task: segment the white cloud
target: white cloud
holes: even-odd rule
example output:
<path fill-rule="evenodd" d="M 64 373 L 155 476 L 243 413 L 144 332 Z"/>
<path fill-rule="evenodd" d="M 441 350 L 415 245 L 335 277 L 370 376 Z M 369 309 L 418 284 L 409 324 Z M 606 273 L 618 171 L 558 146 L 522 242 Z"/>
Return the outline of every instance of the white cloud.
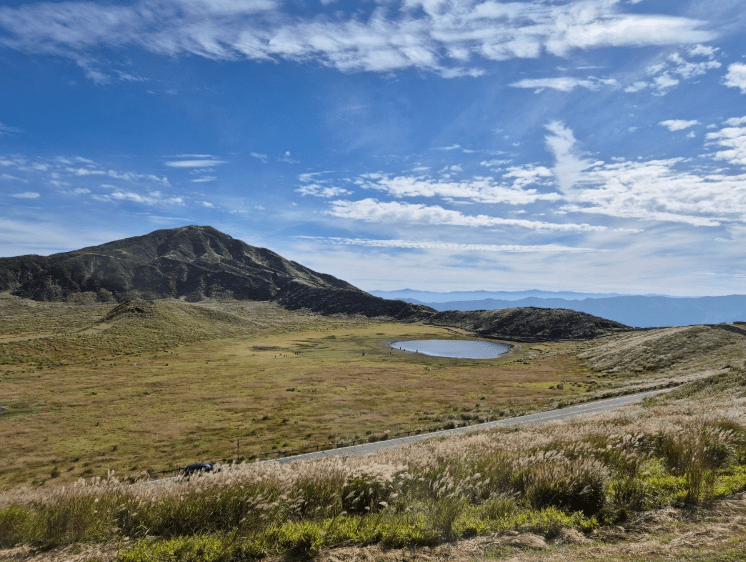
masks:
<path fill-rule="evenodd" d="M 101 169 L 81 168 L 67 168 L 67 172 L 79 177 L 95 175 L 108 175 L 106 171 Z"/>
<path fill-rule="evenodd" d="M 724 84 L 729 87 L 739 88 L 742 93 L 746 94 L 746 64 L 742 63 L 733 63 L 728 67 L 728 71 L 724 80 Z"/>
<path fill-rule="evenodd" d="M 586 79 L 581 79 L 570 77 L 557 77 L 555 78 L 531 79 L 523 79 L 517 82 L 510 84 L 511 87 L 520 88 L 534 89 L 538 92 L 546 88 L 558 90 L 564 92 L 569 92 L 579 87 L 594 91 L 600 90 L 604 86 L 616 87 L 619 83 L 614 79 L 601 79 L 593 77 Z"/>
<path fill-rule="evenodd" d="M 109 76 L 99 58 L 101 52 L 137 48 L 168 57 L 194 55 L 214 60 L 286 60 L 300 62 L 314 61 L 345 72 L 356 71 L 384 72 L 412 68 L 436 72 L 445 77 L 477 76 L 485 72 L 471 63 L 479 59 L 498 60 L 536 58 L 544 53 L 564 57 L 579 50 L 615 47 L 697 44 L 714 39 L 715 33 L 705 30 L 702 22 L 691 18 L 626 12 L 627 6 L 615 0 L 594 1 L 577 0 L 562 3 L 512 2 L 416 2 L 408 0 L 400 6 L 385 5 L 365 16 L 358 10 L 341 11 L 336 4 L 311 17 L 294 14 L 282 3 L 269 1 L 191 0 L 144 0 L 124 5 L 95 4 L 91 2 L 41 3 L 0 7 L 0 23 L 6 48 L 68 57 L 82 67 L 90 79 L 101 83 L 131 75 Z"/>
<path fill-rule="evenodd" d="M 268 161 L 268 156 L 265 154 L 258 153 L 254 152 L 251 152 L 250 155 L 252 157 L 260 160 L 265 163 Z"/>
<path fill-rule="evenodd" d="M 689 56 L 702 56 L 712 58 L 714 57 L 719 48 L 698 44 L 688 50 Z"/>
<path fill-rule="evenodd" d="M 709 60 L 697 62 L 691 62 L 686 60 L 678 53 L 673 53 L 668 59 L 671 63 L 671 72 L 686 80 L 690 79 L 694 77 L 704 75 L 707 71 L 719 68 L 723 65 L 718 60 Z M 714 57 L 714 51 L 709 55 Z"/>
<path fill-rule="evenodd" d="M 696 125 L 701 124 L 696 120 L 666 120 L 658 123 L 673 132 L 683 130 Z"/>
<path fill-rule="evenodd" d="M 202 201 L 202 205 L 205 207 L 209 208 L 213 208 L 215 206 L 211 203 L 206 201 Z"/>
<path fill-rule="evenodd" d="M 24 192 L 20 193 L 16 193 L 10 194 L 10 198 L 11 197 L 19 199 L 36 199 L 40 197 L 40 194 L 36 192 Z"/>
<path fill-rule="evenodd" d="M 148 205 L 160 205 L 183 206 L 185 203 L 183 197 L 165 197 L 158 191 L 151 192 L 146 195 L 137 193 L 118 190 L 106 195 L 91 195 L 93 199 L 103 202 L 115 202 L 126 201 Z"/>
<path fill-rule="evenodd" d="M 534 230 L 575 232 L 582 231 L 605 230 L 605 227 L 593 226 L 587 224 L 551 223 L 521 219 L 512 219 L 483 215 L 466 215 L 460 212 L 446 209 L 439 206 L 394 202 L 380 202 L 374 199 L 368 198 L 357 201 L 333 201 L 331 209 L 324 213 L 331 216 L 368 222 L 385 223 L 420 224 L 434 226 L 441 226 L 445 225 L 477 228 L 511 226 Z"/>
<path fill-rule="evenodd" d="M 572 131 L 559 121 L 552 121 L 546 127 L 552 134 L 545 137 L 546 143 L 555 158 L 555 165 L 553 170 L 559 188 L 565 196 L 569 196 L 575 185 L 581 177 L 581 173 L 592 165 L 591 161 L 582 157 L 576 147 L 577 143 Z"/>
<path fill-rule="evenodd" d="M 197 178 L 190 180 L 191 182 L 196 183 L 203 183 L 215 181 L 217 180 L 217 177 L 213 176 L 202 176 L 204 177 Z"/>
<path fill-rule="evenodd" d="M 547 186 L 552 175 L 551 170 L 541 166 L 527 166 L 508 168 L 503 177 L 509 181 L 498 183 L 491 177 L 476 177 L 462 181 L 451 181 L 420 176 L 391 176 L 381 173 L 363 175 L 354 182 L 364 189 L 372 189 L 385 192 L 398 199 L 406 197 L 439 197 L 448 200 L 466 200 L 477 203 L 501 203 L 516 205 L 532 203 L 539 200 L 554 201 L 561 198 L 557 193 L 543 193 L 534 188 L 526 189 L 529 185 Z"/>
<path fill-rule="evenodd" d="M 707 57 L 708 60 L 690 61 L 677 52 L 671 54 L 657 63 L 648 66 L 645 72 L 649 78 L 645 80 L 637 80 L 630 83 L 624 88 L 625 92 L 632 93 L 647 89 L 651 90 L 657 95 L 664 95 L 683 80 L 689 80 L 705 74 L 711 70 L 719 68 L 723 65 L 714 58 L 718 49 L 698 45 L 688 51 L 689 56 L 698 57 Z"/>
<path fill-rule="evenodd" d="M 712 143 L 724 149 L 716 152 L 713 157 L 717 160 L 727 161 L 732 164 L 740 166 L 746 166 L 746 116 L 739 118 L 733 118 L 726 121 L 726 127 L 716 132 L 707 133 L 706 139 Z"/>
<path fill-rule="evenodd" d="M 427 250 L 442 250 L 455 253 L 468 252 L 513 253 L 578 253 L 597 252 L 598 250 L 590 248 L 574 247 L 555 244 L 531 245 L 524 245 L 506 244 L 502 245 L 471 243 L 462 243 L 431 241 L 392 239 L 388 240 L 332 237 L 324 238 L 301 236 L 300 238 L 312 240 L 320 240 L 334 245 L 385 248 L 418 249 Z"/>
<path fill-rule="evenodd" d="M 282 162 L 293 164 L 298 164 L 299 160 L 292 158 L 290 151 L 286 151 L 283 156 L 277 158 L 277 161 Z"/>
<path fill-rule="evenodd" d="M 300 193 L 304 196 L 308 195 L 313 196 L 327 198 L 337 197 L 343 195 L 349 194 L 351 192 L 343 188 L 332 186 L 325 186 L 318 183 L 311 183 L 302 186 L 295 191 Z"/>
<path fill-rule="evenodd" d="M 494 168 L 504 166 L 511 163 L 511 160 L 505 159 L 495 159 L 491 160 L 487 160 L 480 162 L 480 166 L 490 167 Z"/>
<path fill-rule="evenodd" d="M 207 168 L 227 163 L 227 161 L 215 159 L 192 159 L 190 160 L 167 161 L 164 165 L 175 168 Z"/>
<path fill-rule="evenodd" d="M 5 135 L 22 133 L 22 130 L 18 128 L 9 126 L 2 123 L 0 123 L 0 136 Z"/>
<path fill-rule="evenodd" d="M 66 191 L 62 191 L 62 193 L 70 195 L 86 195 L 91 193 L 91 190 L 86 188 L 74 188 L 76 189 Z"/>
<path fill-rule="evenodd" d="M 302 194 L 304 196 L 308 195 L 318 197 L 328 198 L 337 197 L 351 193 L 346 189 L 336 186 L 329 185 L 329 181 L 320 178 L 329 172 L 299 173 L 298 178 L 304 185 L 294 191 Z"/>
<path fill-rule="evenodd" d="M 676 158 L 667 160 L 629 161 L 601 164 L 583 173 L 583 189 L 578 190 L 573 201 L 560 208 L 565 211 L 591 213 L 620 218 L 681 223 L 696 226 L 718 226 L 725 222 L 741 220 L 746 213 L 746 175 L 725 175 L 721 173 L 697 174 L 676 169 L 683 159 Z"/>

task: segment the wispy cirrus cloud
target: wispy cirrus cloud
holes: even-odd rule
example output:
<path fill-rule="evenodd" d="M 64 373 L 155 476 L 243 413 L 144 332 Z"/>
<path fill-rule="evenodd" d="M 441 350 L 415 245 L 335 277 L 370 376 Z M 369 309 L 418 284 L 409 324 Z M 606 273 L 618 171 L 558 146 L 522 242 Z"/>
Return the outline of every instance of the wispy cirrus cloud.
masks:
<path fill-rule="evenodd" d="M 571 77 L 556 77 L 552 78 L 524 79 L 510 84 L 511 87 L 518 88 L 534 89 L 537 93 L 545 89 L 552 89 L 564 92 L 569 92 L 579 87 L 593 91 L 597 91 L 606 86 L 611 87 L 618 87 L 619 84 L 617 80 L 612 78 L 597 78 L 593 77 L 582 79 Z"/>
<path fill-rule="evenodd" d="M 716 58 L 717 48 L 701 45 L 696 45 L 688 50 L 686 54 L 690 59 L 688 59 L 679 52 L 674 52 L 662 60 L 648 66 L 645 70 L 645 77 L 631 82 L 623 90 L 628 93 L 633 93 L 643 91 L 651 91 L 656 95 L 664 95 L 673 88 L 679 85 L 682 80 L 686 81 L 705 74 L 709 71 L 720 68 L 722 64 Z M 691 57 L 695 57 L 697 60 L 691 61 Z"/>
<path fill-rule="evenodd" d="M 438 197 L 448 200 L 463 200 L 478 203 L 503 203 L 513 205 L 522 205 L 532 203 L 540 200 L 555 201 L 561 198 L 557 193 L 540 191 L 535 187 L 531 188 L 527 186 L 546 186 L 551 183 L 552 171 L 542 166 L 527 166 L 508 168 L 502 177 L 509 181 L 497 182 L 491 177 L 475 177 L 461 181 L 453 181 L 449 179 L 440 179 L 423 176 L 393 176 L 381 173 L 365 174 L 353 182 L 361 188 L 382 191 L 398 199 L 406 197 Z"/>
<path fill-rule="evenodd" d="M 554 173 L 567 202 L 559 206 L 560 211 L 601 215 L 621 219 L 676 223 L 699 227 L 714 227 L 741 221 L 746 214 L 746 175 L 730 170 L 708 169 L 704 167 L 693 169 L 687 166 L 684 158 L 641 160 L 614 159 L 610 162 L 592 161 L 583 157 L 579 151 L 572 131 L 562 123 L 554 122 L 547 127 L 551 133 L 547 138 L 547 145 L 557 158 Z M 724 149 L 712 153 L 712 158 L 741 166 L 746 164 L 746 117 L 729 119 L 721 130 L 707 134 L 707 143 Z M 691 121 L 672 121 L 660 123 L 672 130 L 682 130 L 694 125 Z"/>
<path fill-rule="evenodd" d="M 9 196 L 18 199 L 37 199 L 40 197 L 40 193 L 36 192 L 26 191 L 28 192 L 13 193 Z"/>
<path fill-rule="evenodd" d="M 56 55 L 72 59 L 97 83 L 114 79 L 105 62 L 97 59 L 104 50 L 110 53 L 133 47 L 168 57 L 193 55 L 215 60 L 237 60 L 315 62 L 344 71 L 386 72 L 411 68 L 435 72 L 447 78 L 482 75 L 479 61 L 537 58 L 544 53 L 564 58 L 574 51 L 611 47 L 694 44 L 708 41 L 716 36 L 702 22 L 691 18 L 643 12 L 617 0 L 505 3 L 492 1 L 440 2 L 413 0 L 386 2 L 345 12 L 337 6 L 291 11 L 278 1 L 220 2 L 201 0 L 142 0 L 129 5 L 104 5 L 91 2 L 40 3 L 0 8 L 0 28 L 4 29 L 3 45 L 18 51 Z"/>
<path fill-rule="evenodd" d="M 116 190 L 108 194 L 97 194 L 90 196 L 95 200 L 103 202 L 130 202 L 147 205 L 183 206 L 185 203 L 183 197 L 169 196 L 165 196 L 158 191 L 150 192 L 146 194 L 141 194 L 136 192 Z"/>
<path fill-rule="evenodd" d="M 0 122 L 0 136 L 4 135 L 17 134 L 22 133 L 22 130 L 16 127 L 12 127 L 4 124 Z"/>
<path fill-rule="evenodd" d="M 716 152 L 713 157 L 717 160 L 725 161 L 740 166 L 746 166 L 746 116 L 739 118 L 732 118 L 725 121 L 726 126 L 719 131 L 708 133 L 705 138 L 711 143 L 723 149 Z"/>
<path fill-rule="evenodd" d="M 350 246 L 359 246 L 373 248 L 388 248 L 434 250 L 444 250 L 450 252 L 474 252 L 509 253 L 583 253 L 600 251 L 593 248 L 575 247 L 556 244 L 531 245 L 462 243 L 425 240 L 381 239 L 372 239 L 329 237 L 324 238 L 305 236 L 299 238 L 322 241 L 333 245 Z"/>
<path fill-rule="evenodd" d="M 340 218 L 377 223 L 389 223 L 416 224 L 436 226 L 487 227 L 500 227 L 507 226 L 524 228 L 533 230 L 575 232 L 606 230 L 605 226 L 595 226 L 587 224 L 557 223 L 506 218 L 486 215 L 470 215 L 438 206 L 396 202 L 380 202 L 370 197 L 362 200 L 354 201 L 337 200 L 332 202 L 331 207 L 325 214 Z"/>
<path fill-rule="evenodd" d="M 346 195 L 352 193 L 348 190 L 333 184 L 330 180 L 326 180 L 321 178 L 329 172 L 316 172 L 312 173 L 305 173 L 299 174 L 298 178 L 302 185 L 294 191 L 304 196 L 312 196 L 324 198 L 331 198 Z"/>
<path fill-rule="evenodd" d="M 593 169 L 583 172 L 582 188 L 576 191 L 573 201 L 561 207 L 564 211 L 596 214 L 623 219 L 634 219 L 647 221 L 680 223 L 700 227 L 713 227 L 738 219 L 746 213 L 746 175 L 734 176 L 715 173 L 701 175 L 676 168 L 682 159 L 676 158 L 667 160 L 631 161 L 597 164 Z"/>
<path fill-rule="evenodd" d="M 166 166 L 174 168 L 208 168 L 228 163 L 226 161 L 212 157 L 210 158 L 191 159 L 179 160 L 174 160 L 165 162 Z"/>

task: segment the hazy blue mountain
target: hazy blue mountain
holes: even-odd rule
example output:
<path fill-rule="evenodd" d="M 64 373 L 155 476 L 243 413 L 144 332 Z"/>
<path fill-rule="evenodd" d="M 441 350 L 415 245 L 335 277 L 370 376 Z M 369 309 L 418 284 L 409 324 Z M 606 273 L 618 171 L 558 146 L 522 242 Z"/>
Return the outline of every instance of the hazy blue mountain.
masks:
<path fill-rule="evenodd" d="M 556 292 L 537 290 L 536 289 L 519 291 L 468 291 L 440 292 L 422 291 L 410 289 L 402 289 L 402 290 L 382 291 L 377 290 L 369 291 L 370 294 L 384 298 L 412 301 L 412 299 L 423 303 L 442 303 L 456 301 L 474 301 L 488 299 L 496 299 L 508 301 L 514 301 L 531 297 L 576 300 L 592 298 L 605 298 L 623 295 L 616 293 L 589 293 L 567 292 Z"/>
<path fill-rule="evenodd" d="M 713 297 L 680 298 L 661 296 L 628 296 L 592 297 L 580 299 L 531 297 L 512 300 L 488 298 L 479 300 L 467 300 L 436 302 L 424 302 L 413 299 L 401 299 L 414 304 L 425 304 L 440 311 L 451 310 L 469 311 L 474 310 L 494 310 L 518 307 L 563 308 L 586 313 L 616 321 L 630 326 L 643 327 L 701 324 L 709 324 L 738 321 L 746 321 L 746 294 Z"/>

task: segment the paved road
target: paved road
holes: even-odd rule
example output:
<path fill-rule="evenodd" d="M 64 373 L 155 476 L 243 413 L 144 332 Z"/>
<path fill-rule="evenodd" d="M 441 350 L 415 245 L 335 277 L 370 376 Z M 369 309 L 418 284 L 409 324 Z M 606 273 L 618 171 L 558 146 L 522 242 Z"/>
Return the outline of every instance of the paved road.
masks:
<path fill-rule="evenodd" d="M 642 401 L 644 398 L 665 392 L 672 389 L 663 389 L 628 395 L 572 406 L 566 408 L 505 419 L 447 430 L 364 444 L 298 455 L 276 459 L 279 463 L 284 464 L 299 460 L 304 460 L 343 455 L 350 456 L 361 456 L 381 451 L 386 448 L 398 446 L 436 437 L 455 435 L 492 428 L 516 425 L 527 425 L 544 423 L 557 420 L 563 420 L 587 414 L 610 411 Z"/>

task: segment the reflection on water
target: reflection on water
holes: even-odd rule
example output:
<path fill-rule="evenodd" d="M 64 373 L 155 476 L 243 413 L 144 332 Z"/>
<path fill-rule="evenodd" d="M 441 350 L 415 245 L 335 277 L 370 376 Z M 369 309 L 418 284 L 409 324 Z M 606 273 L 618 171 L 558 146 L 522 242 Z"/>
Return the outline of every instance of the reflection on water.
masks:
<path fill-rule="evenodd" d="M 462 340 L 409 340 L 390 343 L 391 348 L 420 353 L 431 356 L 471 359 L 492 359 L 510 350 L 510 345 L 490 342 Z"/>

